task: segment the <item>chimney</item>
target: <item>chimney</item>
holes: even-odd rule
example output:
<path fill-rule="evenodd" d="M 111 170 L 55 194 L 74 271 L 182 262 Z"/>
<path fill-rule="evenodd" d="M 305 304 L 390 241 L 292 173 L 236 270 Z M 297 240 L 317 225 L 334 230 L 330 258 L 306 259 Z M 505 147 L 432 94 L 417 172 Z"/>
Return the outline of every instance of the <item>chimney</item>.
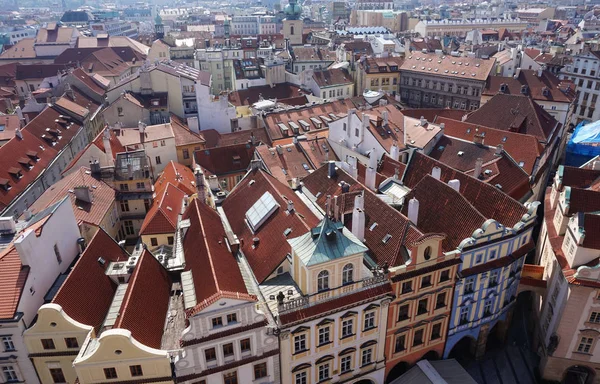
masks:
<path fill-rule="evenodd" d="M 195 173 L 195 181 L 199 199 L 203 202 L 205 202 L 205 181 L 203 173 L 200 168 L 196 168 Z"/>
<path fill-rule="evenodd" d="M 408 217 L 411 222 L 416 226 L 418 222 L 419 206 L 419 201 L 415 198 L 413 198 L 409 200 L 408 211 Z"/>
<path fill-rule="evenodd" d="M 483 163 L 483 159 L 481 158 L 477 158 L 475 164 L 474 172 L 473 176 L 478 179 L 481 175 Z"/>
<path fill-rule="evenodd" d="M 325 215 L 329 217 L 330 216 L 331 206 L 331 195 L 327 195 L 326 199 L 325 214 Z"/>
<path fill-rule="evenodd" d="M 209 187 L 211 190 L 218 190 L 219 188 L 219 184 L 218 179 L 216 175 L 211 175 L 208 177 L 208 181 Z"/>
<path fill-rule="evenodd" d="M 370 189 L 374 191 L 376 191 L 376 173 L 375 169 L 369 167 L 366 169 L 365 182 L 366 186 Z"/>
<path fill-rule="evenodd" d="M 394 142 L 391 147 L 390 150 L 390 156 L 393 160 L 398 161 L 399 161 L 399 149 L 396 142 Z"/>
<path fill-rule="evenodd" d="M 15 137 L 20 138 L 18 139 L 23 139 L 22 133 L 20 128 L 16 128 L 15 133 Z"/>
<path fill-rule="evenodd" d="M 19 118 L 20 126 L 21 127 L 23 127 L 25 124 L 25 119 L 22 111 L 19 105 L 15 107 L 15 112 Z"/>
<path fill-rule="evenodd" d="M 348 137 L 351 136 L 351 116 L 357 113 L 355 109 L 350 109 L 348 112 L 346 119 L 346 134 Z"/>
<path fill-rule="evenodd" d="M 74 188 L 74 193 L 76 197 L 76 199 L 84 202 L 91 203 L 93 202 L 93 196 L 90 190 L 87 186 L 78 186 Z"/>
<path fill-rule="evenodd" d="M 389 121 L 389 117 L 387 109 L 382 112 L 383 122 L 384 126 L 388 126 Z"/>
<path fill-rule="evenodd" d="M 336 169 L 336 165 L 334 161 L 329 161 L 328 166 L 328 176 L 329 178 L 333 178 L 336 177 L 337 174 Z"/>
<path fill-rule="evenodd" d="M 287 205 L 287 210 L 290 214 L 291 213 L 294 211 L 294 204 L 292 200 L 288 200 Z"/>
<path fill-rule="evenodd" d="M 199 121 L 197 116 L 193 116 L 195 117 L 188 117 L 187 120 L 187 124 L 191 132 L 199 133 L 200 129 L 199 128 Z"/>
<path fill-rule="evenodd" d="M 594 160 L 592 163 L 592 169 L 595 170 L 600 170 L 600 160 Z"/>
<path fill-rule="evenodd" d="M 421 116 L 420 119 L 420 124 L 421 126 L 425 126 L 427 124 L 427 120 L 423 117 L 425 116 Z"/>
<path fill-rule="evenodd" d="M 251 160 L 251 168 L 254 172 L 255 171 L 259 169 L 261 165 L 261 161 L 259 160 Z"/>
<path fill-rule="evenodd" d="M 368 165 L 370 168 L 377 169 L 378 161 L 377 156 L 375 152 L 375 148 L 372 148 L 372 149 L 369 155 L 369 163 Z"/>
<path fill-rule="evenodd" d="M 537 71 L 537 76 L 541 78 L 543 73 L 543 69 L 540 67 Z"/>
<path fill-rule="evenodd" d="M 501 155 L 503 151 L 503 146 L 502 144 L 498 144 L 495 150 L 495 155 Z"/>
<path fill-rule="evenodd" d="M 474 134 L 473 139 L 473 143 L 474 143 L 481 146 L 484 144 L 484 136 L 481 134 Z"/>
<path fill-rule="evenodd" d="M 453 179 L 449 181 L 448 180 L 448 185 L 456 191 L 459 192 L 460 188 L 460 181 L 457 179 Z"/>
<path fill-rule="evenodd" d="M 146 124 L 141 121 L 139 121 L 138 124 L 138 129 L 140 137 L 140 142 L 143 144 L 145 141 L 145 132 Z"/>
<path fill-rule="evenodd" d="M 365 240 L 364 234 L 365 230 L 365 214 L 362 208 L 356 206 L 356 201 L 363 197 L 359 195 L 355 197 L 355 206 L 352 213 L 352 231 L 353 235 L 361 241 L 361 242 Z"/>
<path fill-rule="evenodd" d="M 439 127 L 443 132 L 445 128 L 445 123 L 441 123 L 440 122 Z"/>
<path fill-rule="evenodd" d="M 350 188 L 350 184 L 346 183 L 347 182 L 342 181 L 340 186 L 342 191 L 342 193 L 348 193 Z"/>
<path fill-rule="evenodd" d="M 432 168 L 432 172 L 431 173 L 432 177 L 438 180 L 440 180 L 441 174 L 441 168 L 436 166 Z"/>
<path fill-rule="evenodd" d="M 107 166 L 112 166 L 113 164 L 113 156 L 112 149 L 110 143 L 110 128 L 106 127 L 104 132 L 103 135 L 103 145 L 105 150 L 106 158 L 107 163 L 106 161 Z"/>
<path fill-rule="evenodd" d="M 366 130 L 370 123 L 370 120 L 368 116 L 364 113 L 362 115 L 362 126 L 363 132 L 361 135 L 361 139 L 364 135 L 364 131 Z"/>

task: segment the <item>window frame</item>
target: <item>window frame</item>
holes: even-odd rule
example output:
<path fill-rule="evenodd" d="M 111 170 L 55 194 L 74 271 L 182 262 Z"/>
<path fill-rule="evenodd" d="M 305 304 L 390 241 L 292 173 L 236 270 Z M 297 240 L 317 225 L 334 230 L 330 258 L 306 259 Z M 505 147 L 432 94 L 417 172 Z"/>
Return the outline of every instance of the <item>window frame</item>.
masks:
<path fill-rule="evenodd" d="M 103 368 L 103 372 L 106 380 L 118 379 L 118 374 L 115 367 L 106 367 L 108 368 Z"/>

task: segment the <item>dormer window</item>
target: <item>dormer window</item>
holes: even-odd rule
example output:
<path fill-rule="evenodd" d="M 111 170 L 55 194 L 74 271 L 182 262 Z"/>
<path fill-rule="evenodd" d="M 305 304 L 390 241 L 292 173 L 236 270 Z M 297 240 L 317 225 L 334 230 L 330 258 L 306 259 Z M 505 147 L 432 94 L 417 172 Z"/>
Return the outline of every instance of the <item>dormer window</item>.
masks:
<path fill-rule="evenodd" d="M 319 273 L 317 279 L 317 284 L 318 284 L 317 288 L 318 292 L 320 292 L 325 291 L 329 289 L 329 272 L 325 270 Z"/>
<path fill-rule="evenodd" d="M 11 187 L 9 180 L 7 179 L 0 178 L 0 189 L 1 187 L 4 191 L 8 191 L 12 188 Z"/>
<path fill-rule="evenodd" d="M 27 156 L 36 162 L 38 162 L 40 158 L 39 157 L 37 152 L 35 151 L 29 151 L 25 154 L 27 154 Z"/>
<path fill-rule="evenodd" d="M 521 94 L 527 94 L 528 90 L 528 86 L 526 85 L 522 85 L 521 88 Z"/>
<path fill-rule="evenodd" d="M 22 173 L 20 169 L 15 167 L 10 167 L 8 171 L 9 173 L 10 174 L 17 179 L 21 179 L 23 177 Z"/>

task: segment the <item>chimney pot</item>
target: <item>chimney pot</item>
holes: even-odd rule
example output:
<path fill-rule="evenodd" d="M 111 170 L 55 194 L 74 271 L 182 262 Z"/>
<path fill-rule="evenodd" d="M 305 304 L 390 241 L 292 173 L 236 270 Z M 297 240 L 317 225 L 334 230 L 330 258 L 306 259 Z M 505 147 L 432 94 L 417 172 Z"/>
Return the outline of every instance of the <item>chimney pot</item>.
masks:
<path fill-rule="evenodd" d="M 419 201 L 415 198 L 413 198 L 409 200 L 408 211 L 408 217 L 411 222 L 416 226 L 418 222 L 419 208 Z"/>
<path fill-rule="evenodd" d="M 457 179 L 453 179 L 449 181 L 448 180 L 448 185 L 456 191 L 459 192 L 460 188 L 460 181 Z"/>

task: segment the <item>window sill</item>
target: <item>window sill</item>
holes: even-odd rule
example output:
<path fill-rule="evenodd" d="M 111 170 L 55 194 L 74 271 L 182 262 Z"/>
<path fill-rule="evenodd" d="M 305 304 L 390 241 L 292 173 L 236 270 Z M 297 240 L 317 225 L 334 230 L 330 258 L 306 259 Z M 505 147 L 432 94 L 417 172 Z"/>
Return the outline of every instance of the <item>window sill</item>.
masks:
<path fill-rule="evenodd" d="M 396 321 L 399 322 L 405 321 L 410 319 L 409 318 L 409 317 L 403 317 L 405 318 L 400 318 Z"/>
<path fill-rule="evenodd" d="M 593 354 L 588 352 L 584 352 L 574 351 L 572 352 L 578 354 L 582 355 L 593 356 Z"/>
<path fill-rule="evenodd" d="M 318 344 L 317 347 L 318 348 L 320 348 L 328 345 L 333 343 L 333 341 L 331 340 L 328 341 L 323 343 Z"/>
<path fill-rule="evenodd" d="M 423 342 L 419 342 L 421 343 L 413 344 L 412 347 L 418 347 L 423 345 Z"/>
<path fill-rule="evenodd" d="M 300 350 L 293 353 L 293 355 L 296 355 L 304 353 L 309 351 L 309 349 L 302 349 L 304 350 Z"/>
<path fill-rule="evenodd" d="M 372 361 L 361 365 L 360 367 L 361 369 L 371 365 L 375 363 L 376 362 Z"/>
<path fill-rule="evenodd" d="M 355 333 L 351 333 L 353 334 L 349 334 L 341 337 L 340 340 L 342 340 L 347 339 L 356 335 Z"/>
<path fill-rule="evenodd" d="M 373 327 L 365 328 L 364 327 L 363 332 L 365 332 L 373 330 L 377 328 L 377 326 L 371 326 Z"/>

